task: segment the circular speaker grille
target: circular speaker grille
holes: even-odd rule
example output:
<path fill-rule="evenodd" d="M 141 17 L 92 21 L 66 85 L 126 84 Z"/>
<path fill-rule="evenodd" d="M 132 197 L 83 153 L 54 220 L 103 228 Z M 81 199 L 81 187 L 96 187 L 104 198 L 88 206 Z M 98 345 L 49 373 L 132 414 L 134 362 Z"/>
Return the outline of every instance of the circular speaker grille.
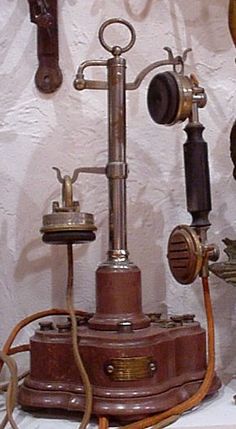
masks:
<path fill-rule="evenodd" d="M 184 284 L 189 284 L 193 282 L 200 271 L 202 266 L 202 258 L 203 260 L 202 247 L 199 239 L 194 229 L 186 225 L 180 225 L 175 228 L 172 232 L 169 238 L 168 245 L 168 253 L 167 255 L 171 272 L 173 276 L 179 283 Z"/>

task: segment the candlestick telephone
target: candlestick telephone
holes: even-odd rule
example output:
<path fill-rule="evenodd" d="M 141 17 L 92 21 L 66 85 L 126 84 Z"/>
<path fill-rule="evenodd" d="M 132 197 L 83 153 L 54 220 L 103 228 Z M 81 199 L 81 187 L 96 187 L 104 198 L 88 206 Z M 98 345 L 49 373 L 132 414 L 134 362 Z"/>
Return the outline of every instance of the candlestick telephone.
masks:
<path fill-rule="evenodd" d="M 181 225 L 174 228 L 168 241 L 168 258 L 170 269 L 175 279 L 182 284 L 191 284 L 199 274 L 207 292 L 208 260 L 218 258 L 217 246 L 207 244 L 207 230 L 210 225 L 208 217 L 211 207 L 210 185 L 208 164 L 207 145 L 202 136 L 204 127 L 199 121 L 198 110 L 206 105 L 206 94 L 194 75 L 186 76 L 183 72 L 188 49 L 180 56 L 174 56 L 170 48 L 166 48 L 167 58 L 149 65 L 141 71 L 133 82 L 126 83 L 126 59 L 121 55 L 131 49 L 135 42 L 135 31 L 130 23 L 121 19 L 111 19 L 102 24 L 99 31 L 99 39 L 102 45 L 111 55 L 107 60 L 91 60 L 83 62 L 78 69 L 74 83 L 75 90 L 106 90 L 108 95 L 108 161 L 106 166 L 76 168 L 71 178 L 68 174 L 63 177 L 59 169 L 55 169 L 62 188 L 62 202 L 52 202 L 52 213 L 44 215 L 41 231 L 44 243 L 56 245 L 62 244 L 67 246 L 68 275 L 67 294 L 67 319 L 56 325 L 52 320 L 41 322 L 30 342 L 30 371 L 19 391 L 19 403 L 26 410 L 59 410 L 84 413 L 81 428 L 86 426 L 92 414 L 102 418 L 128 422 L 143 419 L 142 427 L 156 423 L 166 417 L 181 413 L 195 405 L 207 394 L 213 394 L 220 386 L 220 381 L 214 371 L 214 358 L 206 356 L 206 333 L 191 314 L 179 315 L 164 319 L 158 314 L 147 315 L 143 312 L 141 300 L 141 271 L 130 259 L 127 245 L 126 198 L 126 181 L 128 177 L 128 167 L 126 159 L 126 91 L 137 89 L 150 71 L 162 66 L 172 67 L 171 71 L 166 71 L 156 74 L 148 87 L 147 104 L 151 117 L 157 124 L 170 126 L 188 120 L 186 127 L 187 140 L 184 144 L 184 156 L 187 208 L 192 217 L 192 225 Z M 72 197 L 75 184 L 80 173 L 101 174 L 108 179 L 109 221 L 109 246 L 106 260 L 96 269 L 96 309 L 94 314 L 74 310 L 72 297 L 73 283 L 73 245 L 95 240 L 96 229 L 93 214 L 81 212 L 79 202 Z M 104 39 L 104 29 L 116 23 L 126 26 L 130 32 L 130 41 L 124 48 L 118 45 L 110 46 Z M 94 66 L 107 67 L 107 80 L 101 81 L 85 79 L 85 71 Z M 205 301 L 210 313 L 209 299 L 206 292 Z"/>

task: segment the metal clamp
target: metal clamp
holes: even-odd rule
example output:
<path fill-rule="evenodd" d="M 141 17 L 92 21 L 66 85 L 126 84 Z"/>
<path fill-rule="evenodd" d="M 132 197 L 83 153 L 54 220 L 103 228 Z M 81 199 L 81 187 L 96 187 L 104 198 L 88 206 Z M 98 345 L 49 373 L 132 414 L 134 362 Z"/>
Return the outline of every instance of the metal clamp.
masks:
<path fill-rule="evenodd" d="M 112 162 L 108 164 L 106 168 L 106 174 L 107 178 L 116 179 L 124 179 L 128 177 L 128 166 L 126 163 L 120 162 Z"/>

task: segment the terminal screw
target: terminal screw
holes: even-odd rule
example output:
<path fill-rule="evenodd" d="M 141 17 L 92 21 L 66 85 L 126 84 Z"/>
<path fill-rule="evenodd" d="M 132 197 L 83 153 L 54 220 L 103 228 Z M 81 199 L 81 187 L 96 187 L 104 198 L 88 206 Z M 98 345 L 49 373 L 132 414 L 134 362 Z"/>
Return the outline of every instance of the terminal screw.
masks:
<path fill-rule="evenodd" d="M 39 322 L 40 331 L 49 331 L 54 329 L 54 326 L 52 321 L 41 321 L 43 322 Z"/>
<path fill-rule="evenodd" d="M 157 366 L 155 362 L 150 362 L 150 366 L 149 364 L 151 372 L 155 372 L 157 370 Z"/>
<path fill-rule="evenodd" d="M 114 366 L 110 364 L 108 366 L 107 364 L 106 371 L 108 374 L 112 374 L 114 371 Z"/>
<path fill-rule="evenodd" d="M 173 315 L 175 316 L 171 316 L 170 319 L 177 324 L 180 324 L 182 327 L 183 323 L 183 316 L 181 315 Z"/>
<path fill-rule="evenodd" d="M 183 322 L 186 323 L 194 323 L 195 315 L 193 314 L 186 314 L 184 315 L 183 316 Z"/>

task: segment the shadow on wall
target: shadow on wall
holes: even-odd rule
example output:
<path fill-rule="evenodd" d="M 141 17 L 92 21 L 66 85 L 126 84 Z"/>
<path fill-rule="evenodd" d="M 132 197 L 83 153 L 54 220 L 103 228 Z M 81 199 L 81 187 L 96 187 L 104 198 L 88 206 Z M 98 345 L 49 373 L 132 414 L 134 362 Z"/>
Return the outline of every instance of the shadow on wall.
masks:
<path fill-rule="evenodd" d="M 175 177 L 177 171 L 180 171 L 180 179 L 182 179 L 181 171 L 183 167 L 182 152 L 179 147 L 179 144 L 173 144 L 171 162 L 171 167 L 167 166 L 168 162 L 166 158 L 166 148 L 164 152 L 159 150 L 155 156 L 139 144 L 139 148 L 135 153 L 136 157 L 129 156 L 129 165 L 132 166 L 128 184 L 129 188 L 128 193 L 128 202 L 129 235 L 131 239 L 129 243 L 129 248 L 131 251 L 131 259 L 135 256 L 134 262 L 137 263 L 142 270 L 143 290 L 144 297 L 143 302 L 146 311 L 162 311 L 166 314 L 166 287 L 166 272 L 169 268 L 166 256 L 166 235 L 167 226 L 172 218 L 171 213 L 175 219 L 178 215 L 174 213 L 177 199 L 180 193 L 183 202 L 184 196 L 184 185 L 178 188 L 177 184 L 172 182 L 172 177 Z M 131 138 L 129 142 L 130 154 L 134 152 L 132 147 L 137 146 L 137 141 Z M 157 127 L 156 132 L 158 133 L 161 127 Z M 173 137 L 173 130 L 168 130 Z M 151 201 L 146 200 L 151 197 Z M 176 138 L 179 139 L 178 133 Z M 132 199 L 132 194 L 135 195 Z"/>
<path fill-rule="evenodd" d="M 235 375 L 236 365 L 235 349 L 236 339 L 235 326 L 236 328 L 236 319 L 235 315 L 236 311 L 236 294 L 235 287 L 226 283 L 212 275 L 211 278 L 211 284 L 214 283 L 214 288 L 212 292 L 213 298 L 213 305 L 215 317 L 216 337 L 216 354 L 219 370 L 225 373 Z M 221 339 L 228 338 L 229 342 L 227 343 Z"/>
<path fill-rule="evenodd" d="M 153 1 L 158 1 L 156 0 L 124 0 L 124 6 L 128 14 L 133 20 L 137 21 L 141 21 L 145 19 L 148 15 L 150 11 Z M 94 16 L 103 11 L 104 9 L 104 0 L 95 0 L 92 5 L 91 10 L 91 15 Z M 107 3 L 111 3 L 110 2 L 109 0 L 108 1 Z"/>
<path fill-rule="evenodd" d="M 7 79 L 4 77 L 4 84 L 1 88 L 1 97 L 5 100 L 0 109 L 0 120 L 4 123 L 5 114 L 13 108 L 14 108 L 15 103 L 21 96 L 24 91 L 27 84 L 31 79 L 33 73 L 30 67 L 25 67 L 29 57 L 29 52 L 32 52 L 32 46 L 34 42 L 30 37 L 29 40 L 25 46 L 23 51 L 14 67 L 8 70 L 9 75 Z M 15 39 L 17 32 L 20 32 L 22 26 L 27 18 L 27 2 L 22 2 L 22 0 L 18 0 L 13 11 L 6 24 L 0 31 L 0 39 L 5 42 L 3 44 L 2 42 L 1 57 L 2 68 L 6 59 L 10 52 L 14 50 Z M 21 79 L 17 79 L 20 74 Z M 25 61 L 21 61 L 23 57 Z"/>
<path fill-rule="evenodd" d="M 159 0 L 144 0 L 146 1 L 140 0 L 142 1 L 137 2 L 137 0 L 124 0 L 124 5 L 126 10 L 128 14 L 133 20 L 138 21 L 143 21 L 147 17 L 151 10 L 154 1 L 161 1 Z"/>
<path fill-rule="evenodd" d="M 191 8 L 189 0 L 165 0 L 163 3 L 163 0 L 124 0 L 124 6 L 127 13 L 134 21 L 141 21 L 145 20 L 154 8 L 161 10 L 162 6 L 168 8 L 172 20 L 172 24 L 176 37 L 177 42 L 181 40 L 182 38 L 179 31 L 179 15 L 182 15 L 186 28 L 187 45 L 191 47 L 191 37 L 196 38 L 201 46 L 203 46 L 210 51 L 217 52 L 229 49 L 229 44 L 227 39 L 222 35 L 222 17 L 225 22 L 225 26 L 228 27 L 228 1 L 223 2 L 221 1 L 209 0 L 205 2 L 201 0 L 197 0 L 191 1 Z M 178 49 L 182 51 L 183 47 L 177 45 Z M 202 26 L 207 30 L 203 31 Z"/>
<path fill-rule="evenodd" d="M 46 194 L 48 206 L 43 210 L 37 205 L 35 195 L 40 194 L 42 198 L 38 197 L 38 202 L 45 203 L 45 194 L 48 190 L 48 183 L 54 183 L 54 173 L 51 174 L 51 179 L 46 179 L 50 174 L 52 165 L 63 165 L 63 171 L 77 167 L 78 158 L 82 159 L 87 150 L 84 144 L 80 151 L 80 156 L 75 159 L 75 154 L 78 149 L 78 119 L 77 106 L 70 110 L 64 103 L 58 103 L 58 97 L 63 97 L 62 92 L 66 95 L 73 90 L 71 77 L 69 84 L 65 78 L 62 91 L 50 96 L 44 95 L 34 89 L 37 98 L 34 99 L 35 108 L 36 126 L 26 119 L 24 131 L 32 149 L 32 144 L 36 148 L 25 172 L 25 179 L 21 185 L 21 189 L 18 195 L 19 199 L 17 210 L 16 231 L 16 251 L 21 250 L 14 274 L 15 293 L 23 311 L 28 312 L 26 307 L 29 302 L 35 308 L 42 305 L 44 294 L 49 295 L 53 306 L 64 306 L 65 296 L 66 268 L 65 249 L 61 246 L 57 247 L 47 246 L 41 242 L 39 230 L 41 223 L 41 215 L 51 211 L 50 205 L 51 200 L 58 196 L 59 191 L 50 195 Z M 29 40 L 14 69 L 10 71 L 13 78 L 19 73 L 22 77 L 13 88 L 11 79 L 7 79 L 4 89 L 7 102 L 4 106 L 4 113 L 13 110 L 29 82 L 33 78 L 35 71 L 32 67 L 26 67 L 25 63 L 29 57 L 29 51 L 36 56 L 35 36 L 33 40 Z M 29 20 L 29 11 L 27 2 L 18 1 L 12 14 L 3 30 L 3 34 L 13 34 L 7 40 L 4 59 L 7 55 L 22 24 L 25 20 Z M 56 128 L 46 122 L 46 128 L 53 128 L 53 132 L 49 132 L 40 142 L 41 119 L 45 121 L 46 112 L 40 112 L 44 107 L 38 106 L 37 97 L 40 101 L 48 100 L 52 113 L 56 119 Z M 62 42 L 62 50 L 67 59 L 67 66 L 74 70 L 62 22 L 60 29 Z M 75 251 L 76 258 L 85 255 L 87 251 L 87 246 L 78 246 Z M 16 143 L 18 133 L 13 133 L 11 139 L 12 144 Z M 44 273 L 51 269 L 51 279 L 46 278 L 46 285 Z M 32 105 L 32 100 L 26 100 L 22 109 L 22 115 L 27 102 Z M 32 34 L 36 33 L 36 26 L 32 24 Z M 70 5 L 75 5 L 77 1 L 69 1 Z M 80 120 L 84 114 L 80 111 Z M 95 193 L 98 185 L 93 188 Z M 24 73 L 20 70 L 24 66 Z M 67 98 L 68 104 L 72 102 Z M 39 280 L 42 274 L 42 282 Z M 54 188 L 58 189 L 57 183 Z M 68 140 L 70 144 L 68 150 Z M 14 29 L 14 33 L 10 32 Z"/>
<path fill-rule="evenodd" d="M 1 298 L 0 315 L 0 319 L 5 323 L 1 323 L 0 330 L 0 337 L 5 338 L 8 332 L 17 321 L 17 311 L 14 310 L 17 308 L 17 301 L 12 287 L 13 279 L 11 273 L 8 269 L 9 266 L 13 266 L 14 262 L 14 252 L 10 245 L 8 241 L 10 225 L 7 218 L 7 213 L 2 212 L 1 215 L 3 219 L 1 226 L 0 237 L 1 242 L 0 253 L 1 266 L 0 267 L 0 280 Z M 11 318 L 6 318 L 7 313 L 11 314 Z"/>
<path fill-rule="evenodd" d="M 230 36 L 226 37 L 228 26 L 228 2 L 218 2 L 211 0 L 205 2 L 198 0 L 191 2 L 191 9 L 189 6 L 189 0 L 173 0 L 169 4 L 173 30 L 176 37 L 176 43 L 178 50 L 182 51 L 183 48 L 193 46 L 192 40 L 194 40 L 194 45 L 198 44 L 212 54 L 214 60 L 214 54 L 218 54 L 230 50 L 232 47 Z M 214 90 L 213 85 L 215 72 L 223 66 L 221 57 L 215 68 L 206 61 L 205 57 L 202 59 L 195 47 L 195 49 L 189 57 L 191 64 L 191 70 L 198 70 L 201 80 L 200 84 L 204 85 L 209 99 L 207 107 L 209 113 L 217 129 L 220 125 L 217 119 L 217 115 L 224 118 L 224 111 L 222 101 L 218 99 Z M 182 15 L 185 26 L 185 34 L 181 36 L 178 15 Z M 207 71 L 207 81 L 204 80 L 205 68 Z M 221 24 L 225 21 L 225 27 Z M 211 85 L 207 82 L 211 79 Z"/>
<path fill-rule="evenodd" d="M 142 281 L 143 303 L 144 311 L 149 312 L 161 312 L 166 313 L 166 306 L 165 302 L 166 298 L 165 271 L 165 265 L 163 259 L 163 253 L 162 243 L 164 219 L 161 210 L 155 211 L 153 205 L 146 201 L 146 186 L 144 185 L 139 191 L 135 200 L 129 203 L 128 208 L 128 237 L 131 237 L 128 241 L 128 248 L 130 252 L 131 261 L 138 265 L 142 273 Z"/>
<path fill-rule="evenodd" d="M 20 252 L 16 266 L 14 275 L 16 286 L 16 295 L 18 295 L 18 301 L 26 314 L 36 309 L 42 309 L 42 305 L 51 308 L 50 295 L 49 291 L 51 287 L 50 283 L 51 279 L 44 275 L 46 271 L 51 269 L 53 282 L 59 286 L 62 282 L 63 274 L 62 256 L 57 254 L 56 249 L 51 249 L 42 243 L 39 231 L 41 220 L 40 216 L 41 214 L 38 206 L 28 194 L 22 190 L 19 194 L 19 201 L 17 209 L 18 216 L 16 222 L 16 247 Z M 52 302 L 54 306 L 64 307 L 64 303 L 58 302 Z M 29 169 L 27 172 L 30 177 L 34 176 L 33 170 Z M 33 181 L 31 185 L 32 189 L 36 192 L 36 185 Z M 42 275 L 42 281 L 39 280 Z M 24 183 L 22 187 L 24 190 Z"/>
<path fill-rule="evenodd" d="M 181 39 L 178 24 L 179 20 L 178 18 L 181 13 L 186 27 L 186 35 L 188 46 L 191 46 L 191 39 L 195 38 L 201 46 L 211 52 L 218 52 L 230 49 L 230 39 L 225 38 L 225 32 L 222 23 L 225 20 L 225 27 L 228 28 L 228 2 L 209 0 L 205 2 L 201 0 L 195 0 L 191 2 L 191 7 L 189 7 L 189 0 L 175 0 L 168 2 L 172 19 L 172 24 L 177 36 L 177 41 Z"/>

